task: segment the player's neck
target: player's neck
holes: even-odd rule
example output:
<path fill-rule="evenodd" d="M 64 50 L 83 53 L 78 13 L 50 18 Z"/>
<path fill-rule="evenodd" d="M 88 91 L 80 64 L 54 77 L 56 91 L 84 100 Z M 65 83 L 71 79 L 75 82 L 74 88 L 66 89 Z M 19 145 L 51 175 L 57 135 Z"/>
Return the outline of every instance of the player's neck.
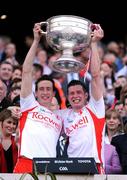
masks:
<path fill-rule="evenodd" d="M 79 111 L 80 113 L 81 108 L 73 108 L 73 111 L 78 113 Z"/>
<path fill-rule="evenodd" d="M 51 104 L 49 103 L 41 103 L 40 105 L 50 110 L 50 108 Z"/>

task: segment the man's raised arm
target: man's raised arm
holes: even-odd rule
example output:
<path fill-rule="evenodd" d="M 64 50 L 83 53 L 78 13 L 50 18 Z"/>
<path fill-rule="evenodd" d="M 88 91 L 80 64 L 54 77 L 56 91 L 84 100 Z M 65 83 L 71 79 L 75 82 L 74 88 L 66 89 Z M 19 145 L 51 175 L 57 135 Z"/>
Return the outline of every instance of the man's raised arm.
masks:
<path fill-rule="evenodd" d="M 103 30 L 101 29 L 100 25 L 96 24 L 95 23 L 95 28 L 92 34 L 91 49 L 91 55 L 90 68 L 90 72 L 92 77 L 91 86 L 91 93 L 93 97 L 95 100 L 99 100 L 102 97 L 103 93 L 102 86 L 102 82 L 100 72 L 100 65 L 101 61 L 99 57 L 98 49 L 97 45 L 98 41 L 99 41 L 103 38 L 104 34 Z"/>
<path fill-rule="evenodd" d="M 36 53 L 37 48 L 41 37 L 42 36 L 41 31 L 40 24 L 38 23 L 37 22 L 34 26 L 33 30 L 34 38 L 32 45 L 29 50 L 26 56 L 25 60 L 23 64 L 22 82 L 21 89 L 21 97 L 27 97 L 32 91 L 32 69 L 33 63 Z"/>

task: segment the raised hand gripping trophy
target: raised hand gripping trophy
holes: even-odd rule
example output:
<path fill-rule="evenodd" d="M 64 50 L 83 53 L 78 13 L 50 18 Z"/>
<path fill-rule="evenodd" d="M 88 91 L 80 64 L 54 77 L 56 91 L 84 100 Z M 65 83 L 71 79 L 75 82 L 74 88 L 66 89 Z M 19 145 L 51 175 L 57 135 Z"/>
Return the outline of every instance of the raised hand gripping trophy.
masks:
<path fill-rule="evenodd" d="M 45 22 L 41 22 L 42 28 L 45 23 L 46 25 L 46 30 L 45 32 L 42 30 L 42 33 L 46 35 L 46 39 L 48 44 L 56 51 L 61 51 L 62 53 L 61 57 L 58 59 L 54 61 L 49 63 L 50 66 L 54 71 L 66 73 L 73 72 L 78 72 L 83 69 L 85 68 L 85 62 L 76 59 L 73 55 L 74 53 L 83 51 L 89 46 L 91 39 L 91 28 L 92 22 L 84 18 L 78 16 L 66 15 L 61 15 L 57 16 L 54 16 L 50 18 L 46 21 Z"/>

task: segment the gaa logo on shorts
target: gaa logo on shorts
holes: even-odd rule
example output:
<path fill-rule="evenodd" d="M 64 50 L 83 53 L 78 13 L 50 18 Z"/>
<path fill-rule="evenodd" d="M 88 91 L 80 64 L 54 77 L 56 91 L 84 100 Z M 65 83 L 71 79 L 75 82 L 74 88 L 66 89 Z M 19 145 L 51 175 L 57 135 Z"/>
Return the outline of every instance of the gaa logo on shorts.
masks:
<path fill-rule="evenodd" d="M 66 167 L 61 167 L 63 166 L 59 167 L 59 170 L 62 171 L 68 171 L 68 168 Z"/>

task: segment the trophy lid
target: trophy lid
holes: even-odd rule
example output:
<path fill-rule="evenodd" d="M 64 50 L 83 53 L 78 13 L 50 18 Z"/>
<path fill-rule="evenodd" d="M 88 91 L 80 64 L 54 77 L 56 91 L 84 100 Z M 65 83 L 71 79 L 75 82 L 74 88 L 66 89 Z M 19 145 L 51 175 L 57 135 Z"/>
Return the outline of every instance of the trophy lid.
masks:
<path fill-rule="evenodd" d="M 52 23 L 62 21 L 78 21 L 78 23 L 82 23 L 88 25 L 88 24 L 92 24 L 92 22 L 86 18 L 78 16 L 72 15 L 55 15 L 57 16 L 53 16 L 47 19 L 47 22 L 51 22 Z"/>

